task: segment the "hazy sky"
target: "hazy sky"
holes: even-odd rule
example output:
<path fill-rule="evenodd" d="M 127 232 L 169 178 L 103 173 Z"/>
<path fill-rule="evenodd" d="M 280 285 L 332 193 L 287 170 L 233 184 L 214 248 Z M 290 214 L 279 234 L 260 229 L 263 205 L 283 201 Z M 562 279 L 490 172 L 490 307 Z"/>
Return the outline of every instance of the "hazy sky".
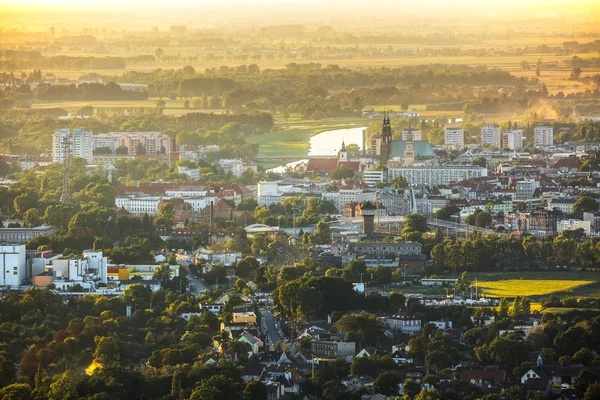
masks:
<path fill-rule="evenodd" d="M 162 25 L 192 21 L 205 22 L 209 20 L 215 24 L 237 20 L 245 20 L 258 25 L 292 22 L 301 22 L 305 24 L 335 21 L 352 23 L 351 19 L 367 17 L 401 21 L 410 18 L 426 19 L 431 18 L 444 19 L 450 24 L 460 24 L 462 20 L 480 17 L 487 18 L 504 18 L 514 20 L 545 18 L 559 18 L 566 22 L 573 21 L 593 20 L 600 21 L 600 0 L 410 0 L 204 0 L 0 0 L 0 12 L 5 12 L 5 20 L 9 21 L 6 13 L 41 13 L 48 14 L 69 12 L 78 13 L 86 13 L 84 19 L 95 17 L 89 13 L 137 15 L 136 19 L 130 20 L 132 24 L 150 24 Z M 109 22 L 102 18 L 98 18 L 97 23 Z"/>

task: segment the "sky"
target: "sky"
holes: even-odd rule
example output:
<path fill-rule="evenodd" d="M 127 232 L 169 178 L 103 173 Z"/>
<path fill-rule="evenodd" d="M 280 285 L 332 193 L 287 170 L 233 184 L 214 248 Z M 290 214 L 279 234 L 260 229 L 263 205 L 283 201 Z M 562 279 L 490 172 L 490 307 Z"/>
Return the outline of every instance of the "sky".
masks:
<path fill-rule="evenodd" d="M 0 0 L 0 13 L 4 14 L 7 21 L 9 14 L 45 13 L 49 15 L 67 12 L 74 13 L 86 13 L 111 14 L 136 15 L 145 21 L 149 18 L 163 18 L 171 23 L 177 21 L 214 19 L 217 23 L 226 18 L 232 20 L 248 20 L 254 23 L 261 23 L 261 18 L 268 19 L 269 24 L 278 19 L 283 23 L 301 19 L 303 23 L 320 22 L 328 18 L 340 20 L 365 17 L 386 19 L 429 18 L 442 18 L 451 23 L 475 17 L 492 18 L 511 18 L 517 20 L 547 18 L 560 18 L 576 21 L 580 19 L 600 21 L 600 0 L 410 0 L 212 0 L 14 0 Z"/>

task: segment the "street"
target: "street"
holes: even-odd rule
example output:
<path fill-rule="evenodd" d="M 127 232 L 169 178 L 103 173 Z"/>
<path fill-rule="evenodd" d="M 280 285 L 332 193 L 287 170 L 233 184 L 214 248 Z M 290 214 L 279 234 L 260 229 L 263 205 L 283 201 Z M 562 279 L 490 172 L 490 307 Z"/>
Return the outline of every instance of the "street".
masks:
<path fill-rule="evenodd" d="M 275 317 L 270 310 L 266 309 L 261 309 L 261 330 L 268 338 L 269 349 L 272 350 L 277 342 L 284 342 L 284 336 L 279 327 L 277 321 Z"/>

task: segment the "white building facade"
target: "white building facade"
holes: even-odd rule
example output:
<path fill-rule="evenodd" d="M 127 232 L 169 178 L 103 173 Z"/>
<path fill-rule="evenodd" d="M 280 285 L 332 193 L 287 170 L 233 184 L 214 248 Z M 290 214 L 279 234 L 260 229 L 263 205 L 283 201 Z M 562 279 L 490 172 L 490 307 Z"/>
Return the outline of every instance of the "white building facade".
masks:
<path fill-rule="evenodd" d="M 481 142 L 482 146 L 492 146 L 501 149 L 502 147 L 502 136 L 500 127 L 496 125 L 488 125 L 481 128 Z"/>
<path fill-rule="evenodd" d="M 444 142 L 445 146 L 455 147 L 457 149 L 464 149 L 464 131 L 462 128 L 452 127 L 446 127 L 444 133 Z"/>
<path fill-rule="evenodd" d="M 523 147 L 523 129 L 514 129 L 512 130 L 507 130 L 503 133 L 502 138 L 502 147 L 506 149 L 515 150 L 521 150 Z"/>
<path fill-rule="evenodd" d="M 5 245 L 0 247 L 0 286 L 18 287 L 26 277 L 26 250 L 25 245 Z"/>
<path fill-rule="evenodd" d="M 58 130 L 54 133 L 52 143 L 52 156 L 53 162 L 63 163 L 65 159 L 65 149 L 64 144 L 66 140 L 70 144 L 68 145 L 70 157 L 79 157 L 84 159 L 91 164 L 93 157 L 92 133 L 90 132 L 79 129 L 73 129 L 71 133 L 67 128 Z"/>
<path fill-rule="evenodd" d="M 403 176 L 409 185 L 421 185 L 430 186 L 445 185 L 449 183 L 477 177 L 483 177 L 487 176 L 487 168 L 483 168 L 475 166 L 450 165 L 444 166 L 395 167 L 388 168 L 388 179 L 392 179 L 398 176 Z"/>
<path fill-rule="evenodd" d="M 534 147 L 539 148 L 545 147 L 549 147 L 554 145 L 553 140 L 553 126 L 535 126 L 534 129 Z"/>

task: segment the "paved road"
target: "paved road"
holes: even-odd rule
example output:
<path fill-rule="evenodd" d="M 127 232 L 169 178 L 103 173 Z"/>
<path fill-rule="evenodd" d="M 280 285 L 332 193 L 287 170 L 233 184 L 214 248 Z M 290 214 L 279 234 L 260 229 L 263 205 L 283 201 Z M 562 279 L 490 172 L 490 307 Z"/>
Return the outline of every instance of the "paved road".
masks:
<path fill-rule="evenodd" d="M 270 310 L 266 309 L 261 309 L 261 331 L 265 333 L 268 337 L 269 348 L 273 350 L 273 348 L 277 342 L 283 342 L 285 339 L 283 334 L 280 329 L 279 325 L 275 317 Z"/>

